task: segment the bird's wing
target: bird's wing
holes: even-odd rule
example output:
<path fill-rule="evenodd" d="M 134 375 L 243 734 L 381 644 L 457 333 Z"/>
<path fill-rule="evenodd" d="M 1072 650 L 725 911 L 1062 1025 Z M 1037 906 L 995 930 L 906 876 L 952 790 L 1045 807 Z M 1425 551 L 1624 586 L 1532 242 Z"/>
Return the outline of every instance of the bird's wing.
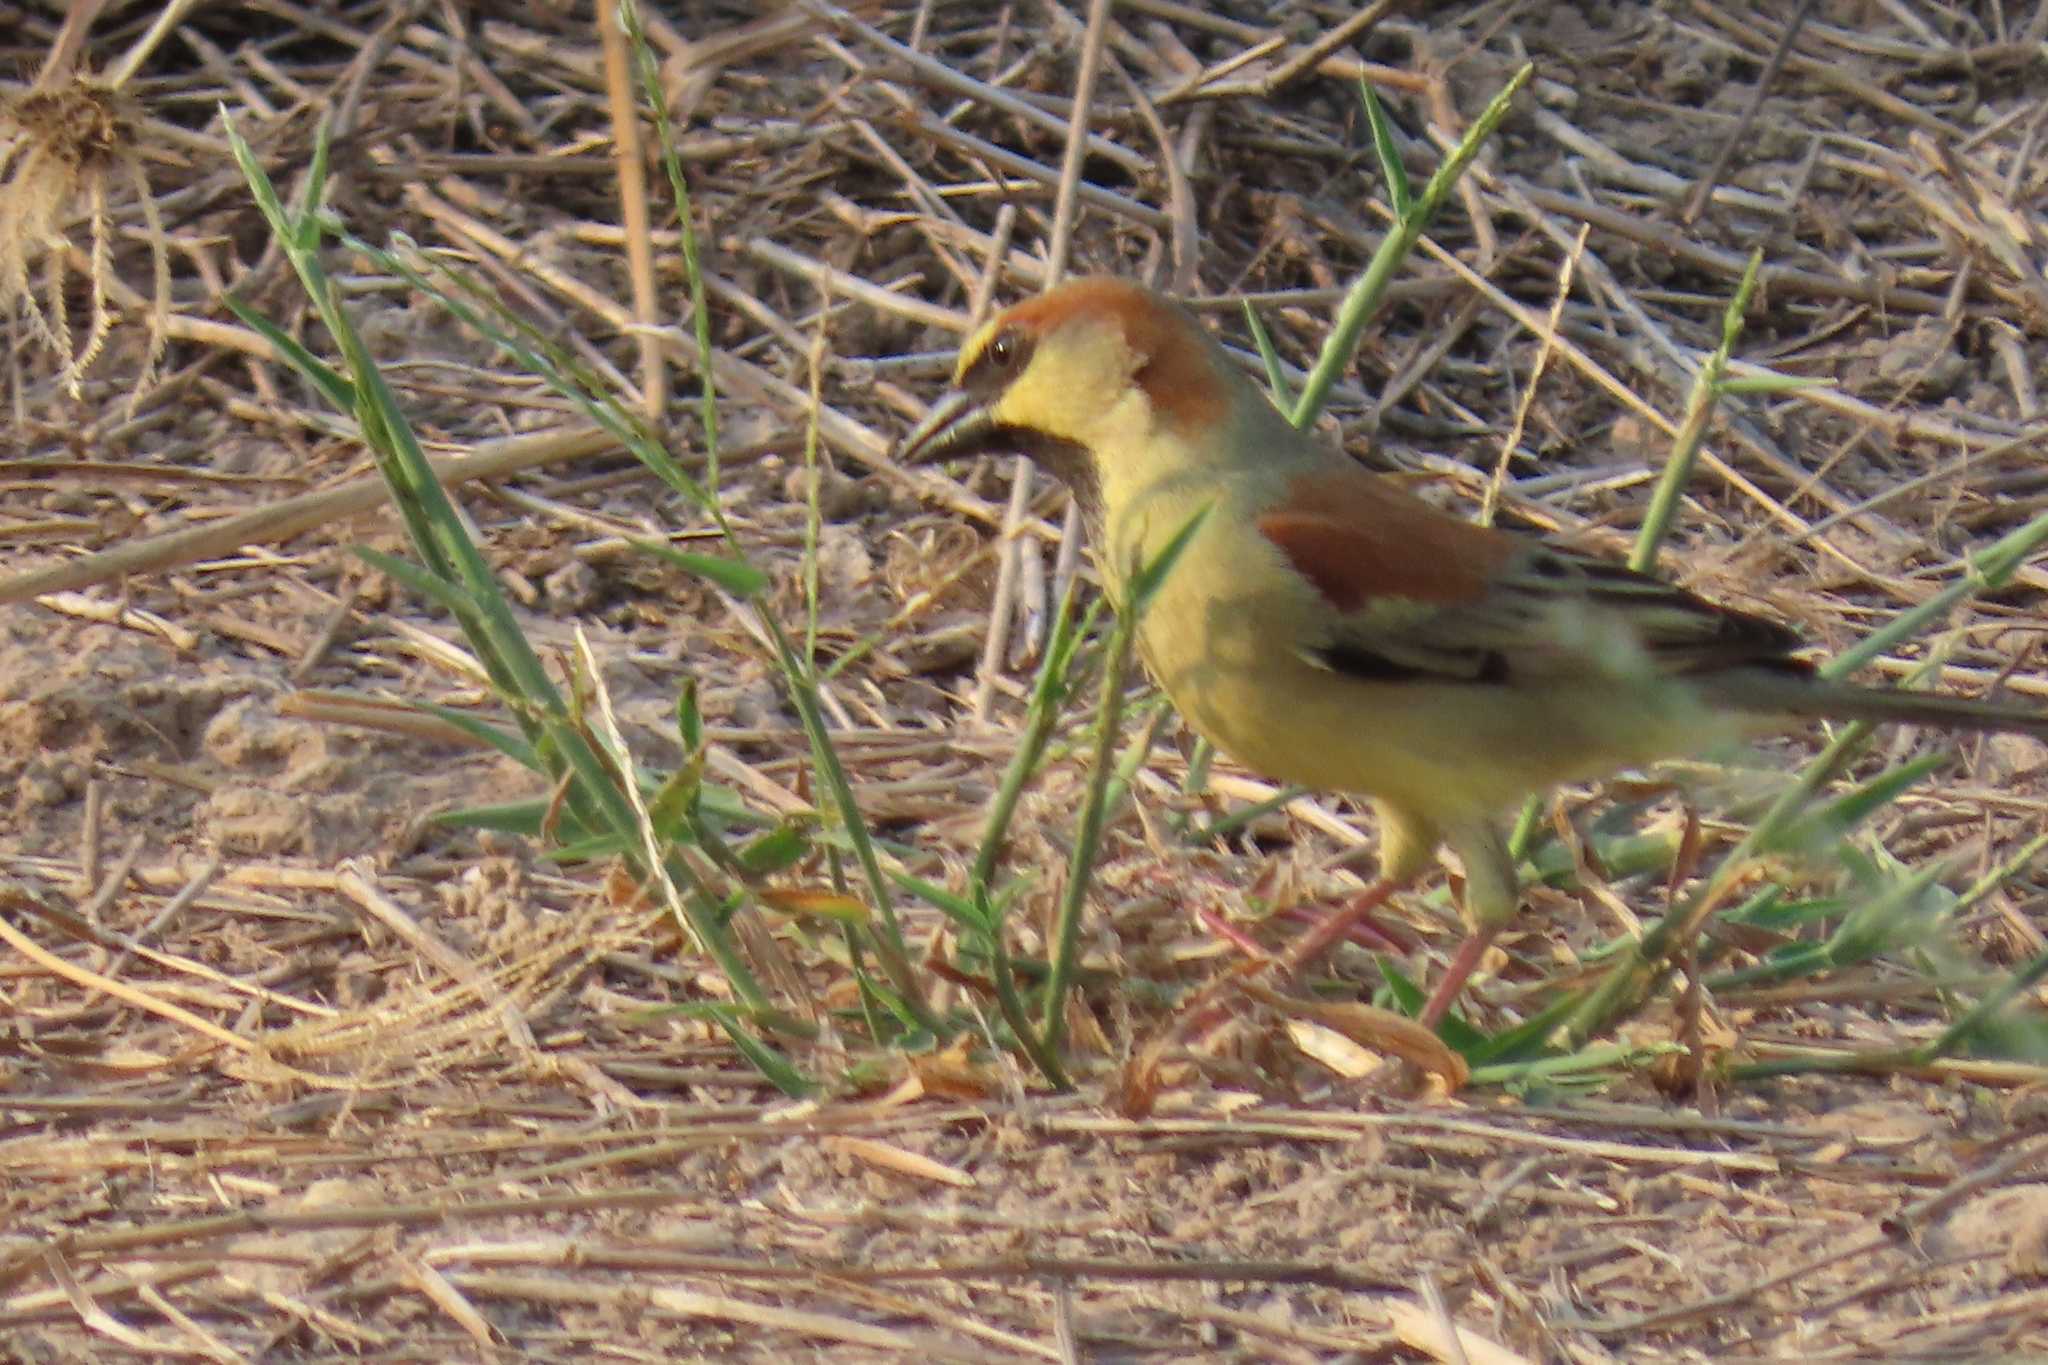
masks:
<path fill-rule="evenodd" d="M 1317 665 L 1373 681 L 1429 680 L 1483 684 L 1632 674 L 1677 675 L 1741 666 L 1803 672 L 1789 655 L 1801 645 L 1795 633 L 1766 619 L 1718 607 L 1682 589 L 1617 564 L 1451 518 L 1359 469 L 1298 480 L 1284 503 L 1260 516 L 1257 528 L 1315 588 L 1329 612 L 1301 651 Z"/>

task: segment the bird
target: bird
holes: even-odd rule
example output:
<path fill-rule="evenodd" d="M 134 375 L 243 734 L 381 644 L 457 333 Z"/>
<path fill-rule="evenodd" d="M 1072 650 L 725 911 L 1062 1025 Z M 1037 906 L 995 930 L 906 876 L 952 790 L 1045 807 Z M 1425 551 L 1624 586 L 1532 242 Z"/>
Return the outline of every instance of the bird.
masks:
<path fill-rule="evenodd" d="M 1136 626 L 1140 657 L 1189 726 L 1238 763 L 1278 781 L 1366 798 L 1377 813 L 1379 869 L 1368 889 L 1299 939 L 1283 960 L 1298 971 L 1423 873 L 1446 846 L 1463 866 L 1466 937 L 1418 1017 L 1436 1029 L 1519 902 L 1516 869 L 1498 820 L 1507 809 L 1558 784 L 1586 781 L 1828 717 L 2048 737 L 2048 715 L 1954 696 L 1824 681 L 1792 629 L 1616 563 L 1523 533 L 1478 525 L 1436 507 L 1291 423 L 1185 309 L 1152 289 L 1116 277 L 1077 278 L 995 314 L 962 345 L 949 388 L 900 442 L 895 459 L 906 465 L 983 453 L 1019 453 L 1066 485 L 1076 502 L 1106 591 L 1121 610 L 1136 572 L 1188 535 Z"/>

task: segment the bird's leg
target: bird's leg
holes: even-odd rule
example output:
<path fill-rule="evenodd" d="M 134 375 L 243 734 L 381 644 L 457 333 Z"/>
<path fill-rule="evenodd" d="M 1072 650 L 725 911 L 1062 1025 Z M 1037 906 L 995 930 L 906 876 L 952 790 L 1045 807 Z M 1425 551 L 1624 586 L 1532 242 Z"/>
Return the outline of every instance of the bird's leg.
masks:
<path fill-rule="evenodd" d="M 1445 830 L 1447 844 L 1457 853 L 1464 869 L 1463 910 L 1471 929 L 1418 1018 L 1433 1031 L 1462 991 L 1500 931 L 1512 920 L 1519 906 L 1520 895 L 1515 862 L 1499 830 L 1486 820 L 1455 823 Z"/>
<path fill-rule="evenodd" d="M 1437 987 L 1425 1004 L 1419 1016 L 1420 1023 L 1433 1031 L 1462 991 L 1465 984 L 1477 967 L 1503 925 L 1497 923 L 1476 927 L 1466 937 Z"/>
<path fill-rule="evenodd" d="M 1255 939 L 1232 924 L 1216 911 L 1205 908 L 1197 912 L 1197 918 L 1210 933 L 1232 945 L 1248 957 L 1257 960 L 1268 956 L 1267 950 Z"/>
<path fill-rule="evenodd" d="M 1371 950 L 1395 956 L 1404 956 L 1414 950 L 1415 943 L 1395 928 L 1368 917 L 1354 922 L 1346 933 L 1349 940 Z M 1299 926 L 1310 928 L 1321 924 L 1328 915 L 1344 913 L 1349 904 L 1348 900 L 1335 911 L 1319 911 L 1306 905 L 1292 907 L 1277 916 Z"/>
<path fill-rule="evenodd" d="M 1408 885 L 1412 878 L 1381 878 L 1360 892 L 1350 903 L 1332 913 L 1294 941 L 1283 956 L 1272 960 L 1282 981 L 1296 976 L 1340 940 L 1369 921 L 1371 915 L 1395 893 Z M 1231 1017 L 1230 1005 L 1209 999 L 1211 993 L 1228 988 L 1223 984 L 1251 971 L 1262 970 L 1266 958 L 1254 942 L 1248 947 L 1255 960 L 1241 964 L 1204 990 L 1197 1004 L 1186 1010 L 1169 1038 L 1194 1040 L 1206 1037 L 1210 1030 Z M 1234 932 L 1224 935 L 1234 941 L 1240 937 Z M 1222 926 L 1211 922 L 1212 932 Z"/>
<path fill-rule="evenodd" d="M 1340 940 L 1362 925 L 1369 925 L 1371 916 L 1411 879 L 1382 877 L 1354 897 L 1349 904 L 1329 914 L 1317 925 L 1296 939 L 1278 962 L 1282 976 L 1294 976 L 1312 964 Z"/>

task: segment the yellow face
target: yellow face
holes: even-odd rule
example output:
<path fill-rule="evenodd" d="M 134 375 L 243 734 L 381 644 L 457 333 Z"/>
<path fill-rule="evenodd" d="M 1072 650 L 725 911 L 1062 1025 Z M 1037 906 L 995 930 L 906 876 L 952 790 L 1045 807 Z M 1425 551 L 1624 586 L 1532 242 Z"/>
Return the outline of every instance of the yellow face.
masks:
<path fill-rule="evenodd" d="M 1161 435 L 1189 440 L 1218 427 L 1226 414 L 1231 376 L 1205 333 L 1169 302 L 1135 285 L 1106 278 L 1071 283 L 1005 311 L 968 339 L 956 365 L 953 388 L 904 442 L 899 458 L 908 461 L 1003 449 L 1026 454 L 1085 495 L 1100 476 L 1132 473 L 1121 467 L 1159 449 Z"/>
<path fill-rule="evenodd" d="M 981 348 L 972 354 L 965 349 L 955 380 L 966 388 L 980 371 L 993 377 L 1013 368 L 990 407 L 996 426 L 1101 451 L 1109 432 L 1151 422 L 1149 399 L 1133 379 L 1143 363 L 1111 319 L 1076 316 L 1045 337 L 1036 337 L 1004 319 L 991 324 Z M 1021 357 L 998 365 L 1003 356 Z"/>

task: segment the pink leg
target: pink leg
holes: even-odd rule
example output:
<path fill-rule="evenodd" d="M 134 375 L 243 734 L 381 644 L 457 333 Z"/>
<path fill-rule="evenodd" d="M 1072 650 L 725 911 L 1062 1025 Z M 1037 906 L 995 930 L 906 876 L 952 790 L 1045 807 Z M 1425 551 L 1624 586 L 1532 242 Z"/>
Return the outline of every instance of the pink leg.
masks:
<path fill-rule="evenodd" d="M 1229 922 L 1221 915 L 1211 909 L 1198 910 L 1198 920 L 1214 935 L 1233 945 L 1248 957 L 1258 960 L 1267 959 L 1272 955 L 1255 939 Z"/>
<path fill-rule="evenodd" d="M 1210 909 L 1198 911 L 1197 918 L 1212 934 L 1231 944 L 1248 957 L 1256 959 L 1271 959 L 1274 955 L 1250 935 Z M 1368 920 L 1361 920 L 1348 926 L 1344 937 L 1370 950 L 1399 956 L 1411 952 L 1413 945 L 1395 938 L 1393 930 L 1384 929 Z M 1346 914 L 1344 907 L 1318 916 L 1305 907 L 1294 907 L 1275 916 L 1293 923 L 1318 926 L 1328 919 Z"/>
<path fill-rule="evenodd" d="M 1374 951 L 1403 956 L 1412 951 L 1415 945 L 1394 929 L 1378 923 L 1370 918 L 1351 925 L 1347 934 L 1349 940 Z M 1344 907 L 1318 914 L 1307 906 L 1296 906 L 1280 913 L 1280 917 L 1297 924 L 1313 927 L 1320 924 L 1327 915 L 1344 913 Z"/>
<path fill-rule="evenodd" d="M 1501 927 L 1496 925 L 1475 930 L 1464 940 L 1441 981 L 1426 1003 L 1419 1017 L 1421 1023 L 1434 1030 L 1462 991 L 1467 981 L 1479 964 Z"/>
<path fill-rule="evenodd" d="M 1297 938 L 1279 962 L 1282 976 L 1296 975 L 1317 960 L 1334 945 L 1360 927 L 1368 924 L 1373 913 L 1406 884 L 1382 878 L 1367 888 L 1344 907 L 1331 913 L 1312 929 Z M 1388 940 L 1389 949 L 1400 950 Z"/>

